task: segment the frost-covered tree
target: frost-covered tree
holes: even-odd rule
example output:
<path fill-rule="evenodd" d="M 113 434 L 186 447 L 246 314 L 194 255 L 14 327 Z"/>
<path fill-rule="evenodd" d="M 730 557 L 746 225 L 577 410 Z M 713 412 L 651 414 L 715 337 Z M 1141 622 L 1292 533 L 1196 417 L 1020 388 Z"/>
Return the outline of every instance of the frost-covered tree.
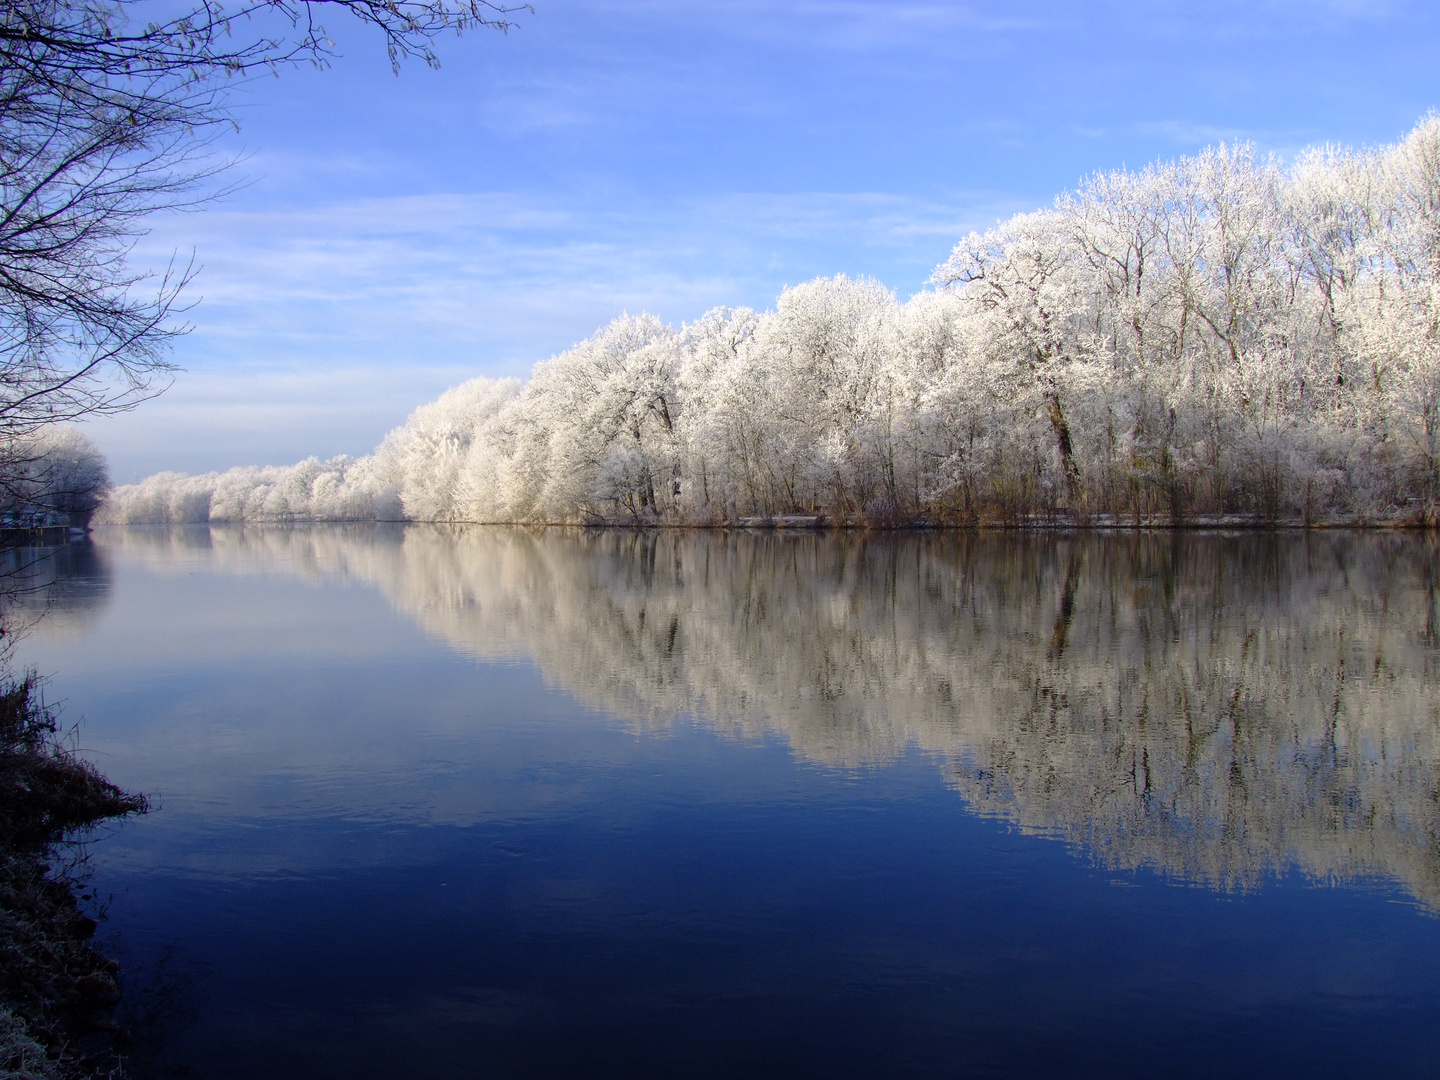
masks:
<path fill-rule="evenodd" d="M 57 512 L 77 521 L 87 519 L 104 498 L 110 487 L 107 463 L 92 441 L 73 425 L 56 425 L 14 442 L 7 448 L 3 484 L 0 488 L 0 508 L 8 512 Z"/>
<path fill-rule="evenodd" d="M 1437 522 L 1440 505 L 1440 118 L 1429 116 L 1397 145 L 1359 151 L 1320 147 L 1286 168 L 1245 146 L 1222 146 L 1143 170 L 1096 174 L 1045 210 L 1018 216 L 961 240 L 926 290 L 903 303 L 875 281 L 825 277 L 784 291 L 770 312 L 720 308 L 676 329 L 650 316 L 625 316 L 537 367 L 525 385 L 477 380 L 418 410 L 369 460 L 333 467 L 304 463 L 290 479 L 254 469 L 204 481 L 161 477 L 117 492 L 107 513 L 122 520 L 197 512 L 202 487 L 213 513 L 249 520 L 301 514 L 502 522 L 721 523 L 757 516 L 805 514 L 861 523 L 1074 521 L 1173 522 L 1204 520 Z M 331 475 L 324 500 L 305 494 Z"/>

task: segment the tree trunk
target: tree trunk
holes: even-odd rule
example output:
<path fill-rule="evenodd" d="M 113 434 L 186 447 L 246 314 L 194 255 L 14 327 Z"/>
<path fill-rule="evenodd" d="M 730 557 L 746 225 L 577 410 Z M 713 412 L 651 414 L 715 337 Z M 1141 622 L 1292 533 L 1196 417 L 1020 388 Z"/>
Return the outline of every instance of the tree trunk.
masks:
<path fill-rule="evenodd" d="M 1077 497 L 1079 476 L 1077 463 L 1074 458 L 1072 436 L 1059 399 L 1058 393 L 1053 387 L 1046 392 L 1046 409 L 1056 440 L 1065 479 L 1067 497 L 1073 505 Z"/>

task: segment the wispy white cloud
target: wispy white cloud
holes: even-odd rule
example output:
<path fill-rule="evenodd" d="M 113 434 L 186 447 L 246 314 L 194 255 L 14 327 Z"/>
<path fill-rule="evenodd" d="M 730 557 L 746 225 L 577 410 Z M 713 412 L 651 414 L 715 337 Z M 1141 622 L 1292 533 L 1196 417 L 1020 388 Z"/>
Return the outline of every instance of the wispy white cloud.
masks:
<path fill-rule="evenodd" d="M 1057 11 L 1053 5 L 1015 3 L 998 10 L 992 5 L 931 0 L 895 0 L 889 3 L 876 3 L 871 0 L 796 0 L 782 5 L 762 0 L 734 0 L 724 5 L 675 3 L 671 0 L 613 0 L 593 6 L 612 12 L 614 17 L 643 13 L 652 18 L 722 27 L 731 34 L 756 38 L 782 39 L 801 34 L 809 44 L 848 50 L 882 48 L 947 30 L 989 34 L 1012 34 L 1051 31 L 1076 21 L 1071 10 Z"/>
<path fill-rule="evenodd" d="M 214 211 L 153 233 L 146 246 L 153 261 L 188 240 L 206 256 L 196 291 L 204 300 L 194 314 L 200 338 L 282 333 L 347 342 L 422 330 L 427 341 L 475 344 L 510 339 L 533 355 L 539 339 L 532 312 L 599 305 L 607 310 L 651 308 L 678 320 L 716 303 L 766 303 L 785 274 L 872 273 L 902 287 L 923 281 L 959 234 L 1014 209 L 1013 202 L 981 194 L 935 200 L 867 193 L 739 194 L 609 206 L 577 207 L 527 196 L 489 193 L 372 198 L 298 209 Z M 320 327 L 327 308 L 345 311 L 343 323 Z M 592 311 L 576 311 L 586 329 L 594 323 Z M 777 239 L 807 242 L 780 250 Z"/>
<path fill-rule="evenodd" d="M 155 262 L 186 245 L 203 253 L 204 265 L 195 286 L 194 331 L 176 350 L 183 371 L 170 391 L 138 413 L 98 425 L 94 430 L 122 476 L 164 468 L 205 469 L 236 463 L 366 451 L 413 408 L 453 383 L 477 374 L 525 374 L 535 362 L 569 346 L 623 311 L 649 311 L 676 323 L 723 303 L 768 307 L 782 286 L 837 272 L 875 276 L 906 295 L 918 289 L 960 236 L 1019 209 L 1012 200 L 981 192 L 926 199 L 873 193 L 754 193 L 658 200 L 612 198 L 583 203 L 551 197 L 492 192 L 363 198 L 305 206 L 224 208 L 162 222 L 138 254 Z"/>
<path fill-rule="evenodd" d="M 280 363 L 271 368 L 217 368 L 184 373 L 167 392 L 130 413 L 90 421 L 87 429 L 109 456 L 115 481 L 126 482 L 163 470 L 198 472 L 224 469 L 239 464 L 288 464 L 312 455 L 327 458 L 343 453 L 358 456 L 369 452 L 386 432 L 400 423 L 414 406 L 475 374 L 464 366 L 345 364 L 311 365 Z"/>

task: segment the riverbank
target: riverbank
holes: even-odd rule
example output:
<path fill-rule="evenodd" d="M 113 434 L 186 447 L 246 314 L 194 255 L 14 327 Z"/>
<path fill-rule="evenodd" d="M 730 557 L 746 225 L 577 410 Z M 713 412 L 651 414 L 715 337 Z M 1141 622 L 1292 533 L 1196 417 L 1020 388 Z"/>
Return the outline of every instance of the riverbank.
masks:
<path fill-rule="evenodd" d="M 575 519 L 535 520 L 474 520 L 459 518 L 354 517 L 262 514 L 252 517 L 212 517 L 204 519 L 160 518 L 155 520 L 101 521 L 95 526 L 100 530 L 181 526 L 300 527 L 323 526 L 422 526 L 557 529 L 581 528 L 698 530 L 883 531 L 1034 532 L 1073 531 L 1120 532 L 1155 531 L 1230 531 L 1359 530 L 1402 531 L 1440 528 L 1440 505 L 1413 500 L 1410 504 L 1371 514 L 1275 515 L 1252 513 L 1187 514 L 1178 518 L 1168 513 L 1078 513 L 1067 510 L 963 517 L 958 515 L 908 517 L 883 513 L 839 514 L 808 512 L 703 517 L 692 520 L 650 514 L 588 515 Z"/>
<path fill-rule="evenodd" d="M 118 1059 L 114 1011 L 119 1002 L 118 967 L 89 944 L 97 924 L 80 906 L 93 900 L 74 861 L 66 861 L 64 843 L 105 820 L 146 812 L 146 799 L 123 792 L 62 742 L 53 711 L 43 703 L 34 675 L 0 683 L 0 958 L 0 1073 L 7 1076 L 70 1079 L 116 1075 Z"/>
<path fill-rule="evenodd" d="M 660 528 L 742 530 L 881 530 L 904 531 L 928 530 L 1040 532 L 1049 531 L 1280 531 L 1303 530 L 1409 530 L 1434 528 L 1440 524 L 1440 511 L 1435 506 L 1418 504 L 1377 515 L 1278 516 L 1254 514 L 1195 514 L 1177 518 L 1167 514 L 1084 514 L 1066 510 L 990 517 L 977 520 L 917 518 L 865 514 L 833 515 L 818 513 L 797 513 L 739 516 L 708 521 L 684 522 L 641 516 L 591 516 L 578 523 L 396 522 L 400 524 L 445 524 L 468 525 L 491 524 L 602 528 Z M 262 520 L 236 524 L 281 524 Z"/>

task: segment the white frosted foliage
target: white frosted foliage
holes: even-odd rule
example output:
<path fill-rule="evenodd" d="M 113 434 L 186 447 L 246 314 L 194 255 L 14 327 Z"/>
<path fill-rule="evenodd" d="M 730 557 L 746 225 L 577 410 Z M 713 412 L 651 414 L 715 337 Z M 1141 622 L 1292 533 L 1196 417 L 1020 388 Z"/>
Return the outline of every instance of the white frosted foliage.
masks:
<path fill-rule="evenodd" d="M 1399 144 L 1372 150 L 1314 149 L 1288 168 L 1235 145 L 1143 169 L 1096 175 L 1043 211 L 1018 216 L 960 242 L 925 291 L 903 303 L 878 283 L 837 276 L 786 289 L 770 312 L 721 308 L 677 329 L 647 315 L 621 317 L 571 349 L 536 366 L 529 381 L 474 379 L 419 409 L 369 457 L 189 477 L 166 473 L 115 491 L 102 514 L 115 522 L 402 518 L 431 521 L 720 523 L 755 516 L 807 514 L 861 522 L 1003 522 L 1050 514 L 1079 520 L 1174 521 L 1229 517 L 1303 521 L 1434 520 L 1440 497 L 1440 118 L 1428 116 Z"/>

